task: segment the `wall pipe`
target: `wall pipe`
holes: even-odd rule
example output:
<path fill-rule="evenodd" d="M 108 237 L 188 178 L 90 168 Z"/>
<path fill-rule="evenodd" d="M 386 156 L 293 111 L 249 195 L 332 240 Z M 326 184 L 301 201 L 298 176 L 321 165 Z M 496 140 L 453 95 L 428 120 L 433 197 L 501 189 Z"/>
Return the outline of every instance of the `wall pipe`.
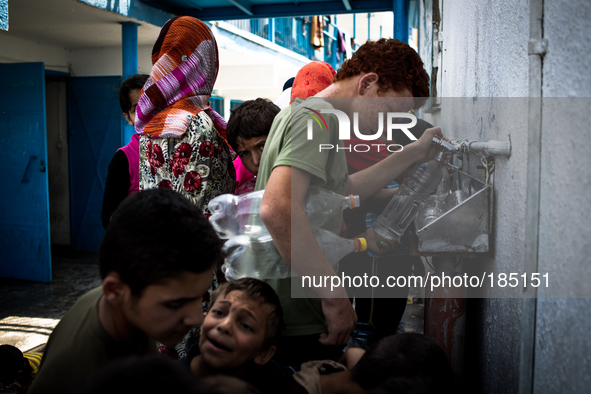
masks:
<path fill-rule="evenodd" d="M 543 18 L 544 0 L 530 0 L 530 32 L 528 52 L 529 62 L 529 92 L 528 115 L 528 155 L 526 192 L 527 200 L 525 224 L 524 261 L 523 272 L 538 272 L 539 222 L 541 175 L 541 145 L 542 123 L 542 97 L 543 59 L 547 46 L 547 42 L 543 37 Z M 523 296 L 519 380 L 519 394 L 532 394 L 534 387 L 534 366 L 537 296 L 537 288 L 525 288 Z"/>
<path fill-rule="evenodd" d="M 491 140 L 487 142 L 468 142 L 468 151 L 480 152 L 487 155 L 498 156 L 510 156 L 511 150 L 511 143 L 508 141 L 503 141 Z"/>

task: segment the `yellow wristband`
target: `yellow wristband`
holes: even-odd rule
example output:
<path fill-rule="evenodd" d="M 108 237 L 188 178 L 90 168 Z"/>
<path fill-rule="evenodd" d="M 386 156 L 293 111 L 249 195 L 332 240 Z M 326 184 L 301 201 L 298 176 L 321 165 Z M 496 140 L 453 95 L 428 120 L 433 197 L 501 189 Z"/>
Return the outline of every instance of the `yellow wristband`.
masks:
<path fill-rule="evenodd" d="M 359 252 L 363 252 L 363 251 L 367 250 L 367 242 L 365 238 L 358 238 L 359 242 Z"/>

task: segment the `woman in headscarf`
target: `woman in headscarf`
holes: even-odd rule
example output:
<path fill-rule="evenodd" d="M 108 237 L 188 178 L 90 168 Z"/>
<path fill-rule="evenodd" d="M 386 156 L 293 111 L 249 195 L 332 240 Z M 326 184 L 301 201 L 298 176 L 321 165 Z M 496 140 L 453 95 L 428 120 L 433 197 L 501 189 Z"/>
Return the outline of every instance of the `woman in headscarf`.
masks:
<path fill-rule="evenodd" d="M 226 123 L 208 104 L 218 72 L 218 50 L 214 35 L 205 23 L 193 17 L 182 16 L 171 19 L 163 26 L 152 52 L 152 71 L 141 93 L 136 112 L 135 127 L 140 136 L 139 186 L 141 190 L 156 188 L 170 188 L 182 194 L 199 207 L 206 217 L 210 216 L 208 205 L 210 200 L 222 194 L 233 193 L 235 186 L 235 172 L 225 135 Z M 160 347 L 159 351 L 182 357 L 198 336 L 198 331 L 194 328 L 182 343 L 171 349 Z M 212 289 L 218 288 L 219 281 L 226 281 L 218 268 L 214 274 Z M 207 293 L 203 305 L 205 311 L 209 298 Z M 173 234 L 174 229 L 162 229 Z"/>
<path fill-rule="evenodd" d="M 218 71 L 218 48 L 213 34 L 206 24 L 196 18 L 184 16 L 171 19 L 163 27 L 152 51 L 152 71 L 143 89 L 137 108 L 135 128 L 142 136 L 140 140 L 140 190 L 155 188 L 170 188 L 182 194 L 198 206 L 208 218 L 208 205 L 209 201 L 219 195 L 234 192 L 235 173 L 225 135 L 226 121 L 208 105 Z"/>

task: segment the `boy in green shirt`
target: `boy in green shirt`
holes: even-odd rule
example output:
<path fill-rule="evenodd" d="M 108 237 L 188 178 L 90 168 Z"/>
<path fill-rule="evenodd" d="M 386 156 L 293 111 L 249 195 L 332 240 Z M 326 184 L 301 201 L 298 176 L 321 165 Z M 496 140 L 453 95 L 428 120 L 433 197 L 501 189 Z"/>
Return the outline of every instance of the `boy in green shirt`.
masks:
<path fill-rule="evenodd" d="M 39 371 L 30 389 L 29 393 L 69 392 L 114 359 L 132 355 L 145 355 L 155 353 L 155 340 L 171 347 L 182 340 L 189 330 L 203 322 L 202 298 L 212 282 L 212 268 L 221 258 L 221 245 L 212 227 L 197 207 L 180 194 L 168 189 L 155 189 L 136 194 L 124 201 L 114 215 L 100 247 L 99 262 L 102 285 L 83 296 L 67 313 L 50 336 Z"/>
<path fill-rule="evenodd" d="M 283 258 L 296 273 L 319 277 L 332 277 L 335 272 L 322 253 L 303 208 L 303 202 L 309 186 L 316 185 L 343 194 L 358 194 L 362 201 L 370 197 L 383 188 L 414 163 L 424 160 L 436 152 L 431 147 L 432 137 L 443 137 L 439 127 L 428 129 L 419 140 L 363 171 L 348 176 L 343 142 L 339 138 L 340 121 L 336 114 L 322 111 L 338 110 L 348 116 L 352 131 L 356 115 L 358 127 L 365 134 L 375 133 L 379 113 L 404 113 L 420 107 L 429 95 L 429 79 L 419 55 L 406 44 L 396 40 L 381 39 L 363 45 L 339 70 L 332 85 L 306 101 L 299 99 L 276 116 L 262 155 L 256 186 L 257 190 L 265 189 L 265 194 L 260 206 L 260 215 Z M 277 359 L 291 366 L 310 359 L 326 359 L 338 357 L 339 345 L 345 344 L 358 319 L 343 286 L 308 289 L 293 285 L 290 279 L 268 281 L 279 295 L 285 315 L 286 330 L 278 349 Z M 364 235 L 372 252 L 383 252 L 392 247 L 394 243 L 386 243 L 387 248 L 377 248 L 377 235 L 371 229 Z M 341 223 L 341 216 L 337 215 L 324 227 L 338 233 Z M 310 113 L 322 113 L 323 123 L 311 121 Z M 311 137 L 307 127 L 313 128 Z"/>

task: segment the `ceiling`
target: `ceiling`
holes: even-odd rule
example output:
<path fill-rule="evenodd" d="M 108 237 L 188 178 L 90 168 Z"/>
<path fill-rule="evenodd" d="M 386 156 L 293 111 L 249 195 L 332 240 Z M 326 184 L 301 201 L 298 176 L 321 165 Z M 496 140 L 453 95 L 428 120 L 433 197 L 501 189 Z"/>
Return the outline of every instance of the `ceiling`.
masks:
<path fill-rule="evenodd" d="M 326 15 L 346 13 L 358 13 L 388 11 L 392 11 L 394 0 L 261 0 L 142 0 L 143 3 L 167 12 L 178 15 L 188 15 L 196 17 L 202 20 L 219 20 L 242 19 L 276 17 L 320 15 Z"/>
<path fill-rule="evenodd" d="M 0 34 L 5 34 L 35 42 L 71 49 L 95 47 L 121 46 L 121 22 L 138 22 L 138 45 L 153 45 L 159 35 L 160 27 L 141 22 L 112 12 L 103 10 L 83 3 L 77 0 L 9 0 L 9 28 L 8 32 L 1 31 Z"/>
<path fill-rule="evenodd" d="M 138 22 L 138 45 L 153 45 L 159 35 L 160 27 L 83 3 L 90 0 L 9 0 L 9 32 L 0 31 L 0 35 L 5 34 L 35 42 L 66 48 L 70 50 L 98 47 L 121 46 L 121 22 Z M 392 10 L 394 0 L 328 0 L 324 1 L 312 0 L 143 0 L 140 4 L 177 15 L 190 15 L 203 20 L 223 20 L 306 15 L 325 15 L 356 12 L 375 12 Z M 98 4 L 104 1 L 110 7 L 125 3 L 125 0 L 91 0 Z M 139 0 L 126 0 L 128 5 Z"/>

